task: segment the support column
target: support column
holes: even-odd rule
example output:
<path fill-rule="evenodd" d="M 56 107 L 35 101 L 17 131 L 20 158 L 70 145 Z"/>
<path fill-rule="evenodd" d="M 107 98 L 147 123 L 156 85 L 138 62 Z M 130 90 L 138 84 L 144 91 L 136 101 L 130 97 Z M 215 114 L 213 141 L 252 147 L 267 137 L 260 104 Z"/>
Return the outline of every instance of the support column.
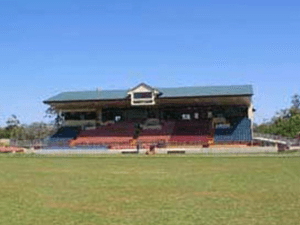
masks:
<path fill-rule="evenodd" d="M 250 119 L 251 123 L 250 128 L 251 134 L 251 138 L 253 138 L 253 130 L 254 116 L 253 108 L 253 104 L 251 102 L 251 104 L 248 108 L 248 119 Z"/>
<path fill-rule="evenodd" d="M 62 119 L 61 124 L 61 126 L 65 126 L 65 120 L 62 116 L 63 112 L 62 110 L 58 110 L 58 114 L 59 118 L 61 118 Z"/>
<path fill-rule="evenodd" d="M 99 127 L 102 123 L 102 107 L 100 110 L 99 108 L 96 112 L 96 127 Z"/>

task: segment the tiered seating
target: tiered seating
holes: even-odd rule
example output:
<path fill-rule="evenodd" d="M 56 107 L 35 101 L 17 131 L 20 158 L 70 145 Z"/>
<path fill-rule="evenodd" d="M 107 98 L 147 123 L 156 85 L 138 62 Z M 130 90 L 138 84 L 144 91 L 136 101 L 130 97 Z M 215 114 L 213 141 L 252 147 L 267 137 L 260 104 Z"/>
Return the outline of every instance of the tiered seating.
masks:
<path fill-rule="evenodd" d="M 170 142 L 177 143 L 207 143 L 211 140 L 209 127 L 209 123 L 206 121 L 177 121 L 175 125 L 173 133 L 170 139 Z"/>
<path fill-rule="evenodd" d="M 78 135 L 79 128 L 75 127 L 63 127 L 59 128 L 57 132 L 53 135 L 52 134 L 51 138 L 72 138 L 76 137 L 77 133 Z"/>
<path fill-rule="evenodd" d="M 112 124 L 108 124 L 110 125 L 100 127 L 93 130 L 86 130 L 81 132 L 76 139 L 71 141 L 71 146 L 77 146 L 82 145 L 80 146 L 89 145 L 98 145 L 121 146 L 125 145 L 130 146 L 134 132 L 134 123 L 130 122 L 118 122 L 120 123 Z"/>
<path fill-rule="evenodd" d="M 77 135 L 79 131 L 79 128 L 75 127 L 63 127 L 59 129 L 58 130 L 55 134 L 50 137 L 48 141 L 47 148 L 69 148 L 69 144 L 70 140 L 74 139 Z"/>
<path fill-rule="evenodd" d="M 249 142 L 252 140 L 251 131 L 251 123 L 250 119 L 237 117 L 230 120 L 232 125 L 230 128 L 217 128 L 215 131 L 214 140 L 216 143 L 220 143 L 241 142 Z"/>
<path fill-rule="evenodd" d="M 191 144 L 208 143 L 212 140 L 210 133 L 208 121 L 189 121 L 167 122 L 151 122 L 147 121 L 141 126 L 141 130 L 136 140 L 133 138 L 136 130 L 135 123 L 133 122 L 121 122 L 100 127 L 93 130 L 86 130 L 80 132 L 76 139 L 70 141 L 70 145 L 79 147 L 88 146 L 104 146 L 115 149 L 136 148 L 137 142 L 142 144 L 142 147 L 148 147 L 152 144 L 162 144 L 162 146 L 169 143 L 176 144 L 184 143 Z"/>
<path fill-rule="evenodd" d="M 153 127 L 149 126 L 145 127 L 144 128 L 141 133 L 138 139 L 140 141 L 144 143 L 155 143 L 162 142 L 166 143 L 170 141 L 169 140 L 173 131 L 175 122 L 164 122 L 159 125 L 154 125 Z"/>

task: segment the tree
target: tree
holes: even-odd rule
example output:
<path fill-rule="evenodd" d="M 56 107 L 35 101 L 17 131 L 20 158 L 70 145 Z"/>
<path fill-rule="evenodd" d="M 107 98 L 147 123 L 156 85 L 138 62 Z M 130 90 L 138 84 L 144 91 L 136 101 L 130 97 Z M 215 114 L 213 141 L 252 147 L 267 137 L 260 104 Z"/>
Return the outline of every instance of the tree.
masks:
<path fill-rule="evenodd" d="M 12 114 L 14 115 L 10 115 L 12 116 L 8 118 L 6 122 L 7 126 L 6 128 L 8 129 L 12 129 L 19 126 L 20 124 L 20 122 L 16 115 Z"/>
<path fill-rule="evenodd" d="M 290 108 L 281 110 L 275 114 L 275 115 L 271 120 L 270 122 L 265 122 L 256 127 L 255 128 L 255 132 L 273 134 L 285 136 L 290 137 L 294 137 L 299 134 L 300 130 L 300 96 L 296 94 L 292 97 L 292 104 Z"/>
<path fill-rule="evenodd" d="M 22 128 L 20 124 L 20 120 L 18 119 L 16 115 L 12 114 L 11 117 L 8 118 L 6 122 L 7 126 L 6 125 L 6 129 L 9 134 L 9 138 L 16 138 L 18 139 L 21 132 Z"/>
<path fill-rule="evenodd" d="M 63 122 L 63 118 L 57 111 L 54 107 L 50 106 L 46 111 L 46 115 L 45 117 L 52 119 L 53 119 L 53 123 L 54 125 L 57 129 L 61 127 Z"/>
<path fill-rule="evenodd" d="M 290 110 L 289 108 L 287 109 L 283 109 L 277 112 L 276 112 L 275 116 L 271 119 L 273 122 L 277 122 L 275 121 L 279 119 L 279 118 L 284 119 L 290 118 L 292 115 Z"/>
<path fill-rule="evenodd" d="M 10 131 L 5 128 L 0 128 L 0 139 L 9 139 L 10 137 Z"/>
<path fill-rule="evenodd" d="M 296 94 L 292 96 L 292 108 L 300 109 L 300 95 Z"/>
<path fill-rule="evenodd" d="M 25 127 L 24 133 L 25 133 L 24 135 L 27 140 L 42 139 L 43 139 L 49 136 L 53 133 L 53 128 L 47 124 L 46 124 L 42 122 L 35 122 Z"/>
<path fill-rule="evenodd" d="M 35 122 L 29 125 L 23 124 L 21 124 L 19 119 L 18 119 L 16 115 L 12 115 L 12 116 L 8 118 L 6 122 L 7 126 L 3 129 L 0 128 L 0 138 L 7 138 L 19 140 L 26 140 L 43 139 L 53 134 L 54 131 L 53 126 L 51 126 L 43 122 Z"/>
<path fill-rule="evenodd" d="M 292 96 L 292 105 L 290 111 L 291 114 L 294 115 L 295 115 L 300 113 L 300 95 L 296 94 Z"/>

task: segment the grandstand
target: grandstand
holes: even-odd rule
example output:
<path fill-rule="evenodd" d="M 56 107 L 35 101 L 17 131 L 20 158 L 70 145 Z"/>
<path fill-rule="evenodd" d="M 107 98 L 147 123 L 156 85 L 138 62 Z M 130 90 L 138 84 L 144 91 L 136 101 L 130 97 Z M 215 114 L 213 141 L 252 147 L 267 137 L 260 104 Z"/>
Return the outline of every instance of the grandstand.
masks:
<path fill-rule="evenodd" d="M 206 146 L 214 144 L 237 143 L 249 144 L 252 139 L 253 107 L 252 102 L 253 90 L 251 85 L 215 86 L 193 87 L 163 88 L 155 88 L 143 83 L 129 90 L 102 90 L 75 92 L 63 92 L 43 102 L 53 107 L 64 120 L 62 128 L 54 135 L 50 139 L 51 146 L 75 147 L 90 146 L 99 146 L 113 149 L 124 148 L 135 148 L 138 142 L 143 148 L 152 145 L 158 145 L 164 147 L 178 145 L 197 145 Z"/>

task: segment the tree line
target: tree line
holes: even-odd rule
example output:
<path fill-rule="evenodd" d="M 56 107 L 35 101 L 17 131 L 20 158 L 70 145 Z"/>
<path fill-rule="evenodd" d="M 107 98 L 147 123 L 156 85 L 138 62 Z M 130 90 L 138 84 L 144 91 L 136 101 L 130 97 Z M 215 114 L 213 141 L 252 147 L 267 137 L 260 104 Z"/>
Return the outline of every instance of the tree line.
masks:
<path fill-rule="evenodd" d="M 276 113 L 269 122 L 265 122 L 261 124 L 254 127 L 254 131 L 259 133 L 272 134 L 279 135 L 292 138 L 299 137 L 300 133 L 300 95 L 296 94 L 292 96 L 291 105 L 289 108 L 283 109 Z"/>
<path fill-rule="evenodd" d="M 42 139 L 46 138 L 50 135 L 52 135 L 55 130 L 55 127 L 49 124 L 47 124 L 43 122 L 35 122 L 28 125 L 24 124 L 21 124 L 20 120 L 18 119 L 16 115 L 12 115 L 12 116 L 8 118 L 6 122 L 6 126 L 4 128 L 0 128 L 0 139 L 4 138 L 5 139 L 29 140 Z"/>

